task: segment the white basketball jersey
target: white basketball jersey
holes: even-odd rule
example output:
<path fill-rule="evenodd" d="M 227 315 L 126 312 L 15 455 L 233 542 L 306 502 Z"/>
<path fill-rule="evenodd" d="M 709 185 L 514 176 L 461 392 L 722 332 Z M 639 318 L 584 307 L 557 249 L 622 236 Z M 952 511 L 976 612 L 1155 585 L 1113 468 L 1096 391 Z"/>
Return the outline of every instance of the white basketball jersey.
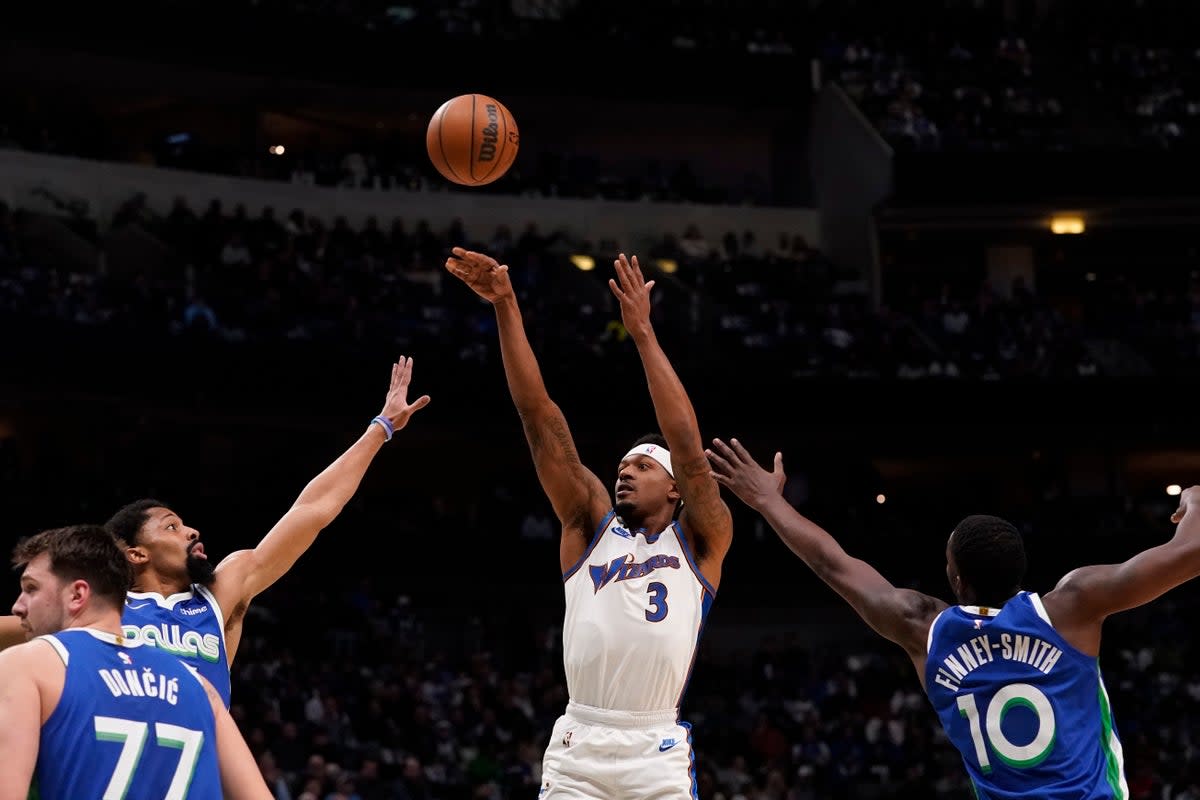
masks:
<path fill-rule="evenodd" d="M 582 559 L 564 577 L 566 608 L 563 628 L 564 666 L 570 699 L 576 703 L 603 709 L 643 712 L 678 709 L 689 678 L 701 631 L 715 592 L 700 573 L 676 521 L 658 535 L 632 534 L 611 511 Z"/>

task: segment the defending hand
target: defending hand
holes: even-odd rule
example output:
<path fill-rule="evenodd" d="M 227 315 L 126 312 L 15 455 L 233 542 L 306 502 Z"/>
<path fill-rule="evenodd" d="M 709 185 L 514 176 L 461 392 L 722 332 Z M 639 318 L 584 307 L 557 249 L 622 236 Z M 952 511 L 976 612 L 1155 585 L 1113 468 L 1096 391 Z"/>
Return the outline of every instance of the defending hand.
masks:
<path fill-rule="evenodd" d="M 751 508 L 758 509 L 771 498 L 782 493 L 786 481 L 781 452 L 775 452 L 773 472 L 768 472 L 757 464 L 737 439 L 731 439 L 731 446 L 718 439 L 713 439 L 713 448 L 705 451 L 712 468 L 712 476 L 722 485 L 728 488 Z"/>
<path fill-rule="evenodd" d="M 407 393 L 412 373 L 413 359 L 401 356 L 397 363 L 393 364 L 389 389 L 381 415 L 387 418 L 392 424 L 395 431 L 402 429 L 414 413 L 428 404 L 431 399 L 429 395 L 423 395 L 411 403 L 407 402 Z"/>

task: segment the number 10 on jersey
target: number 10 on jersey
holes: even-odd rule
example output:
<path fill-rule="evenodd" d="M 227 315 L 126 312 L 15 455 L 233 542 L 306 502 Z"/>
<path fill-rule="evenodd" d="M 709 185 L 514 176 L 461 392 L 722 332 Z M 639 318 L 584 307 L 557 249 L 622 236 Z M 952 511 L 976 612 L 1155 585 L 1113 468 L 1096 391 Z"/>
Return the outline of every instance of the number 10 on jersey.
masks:
<path fill-rule="evenodd" d="M 1003 687 L 995 693 L 988 705 L 982 726 L 975 695 L 968 694 L 957 697 L 959 712 L 968 721 L 977 759 L 983 772 L 990 773 L 992 769 L 988 746 L 1007 765 L 1019 768 L 1030 768 L 1042 762 L 1052 752 L 1056 737 L 1056 722 L 1054 712 L 1046 695 L 1038 688 L 1029 684 L 1013 683 Z M 1031 710 L 1037 717 L 1037 730 L 1032 740 L 1025 745 L 1018 745 L 1009 740 L 1002 729 L 1003 719 L 1010 709 L 1017 706 L 1022 706 Z"/>

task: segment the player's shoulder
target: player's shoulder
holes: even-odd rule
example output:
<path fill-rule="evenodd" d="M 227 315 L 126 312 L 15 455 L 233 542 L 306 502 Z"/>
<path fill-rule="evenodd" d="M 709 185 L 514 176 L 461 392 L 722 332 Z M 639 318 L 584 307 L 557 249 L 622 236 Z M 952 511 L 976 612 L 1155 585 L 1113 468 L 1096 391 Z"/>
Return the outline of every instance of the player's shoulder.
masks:
<path fill-rule="evenodd" d="M 912 615 L 921 618 L 926 618 L 931 621 L 953 606 L 940 598 L 912 589 L 899 589 L 904 597 Z"/>
<path fill-rule="evenodd" d="M 904 646 L 926 651 L 936 635 L 945 630 L 946 624 L 938 624 L 940 619 L 945 612 L 954 607 L 941 599 L 915 590 L 904 588 L 894 589 L 893 601 L 905 623 L 909 639 Z"/>
<path fill-rule="evenodd" d="M 212 581 L 204 587 L 220 600 L 224 601 L 223 605 L 231 601 L 234 596 L 227 596 L 229 592 L 239 593 L 241 585 L 255 565 L 254 550 L 250 549 L 242 549 L 230 553 L 220 560 L 215 568 Z"/>
<path fill-rule="evenodd" d="M 46 637 L 38 637 L 0 652 L 0 674 L 11 676 L 26 673 L 39 676 L 55 665 L 65 665 L 61 653 L 66 650 L 59 640 Z"/>
<path fill-rule="evenodd" d="M 216 574 L 220 574 L 222 570 L 226 570 L 243 565 L 247 560 L 251 558 L 254 551 L 248 548 L 234 551 L 228 554 L 223 558 L 218 563 L 215 569 Z"/>
<path fill-rule="evenodd" d="M 1061 610 L 1068 609 L 1077 604 L 1081 596 L 1087 593 L 1093 586 L 1103 567 L 1091 565 L 1076 568 L 1065 574 L 1049 592 L 1038 596 L 1040 603 L 1047 609 Z"/>

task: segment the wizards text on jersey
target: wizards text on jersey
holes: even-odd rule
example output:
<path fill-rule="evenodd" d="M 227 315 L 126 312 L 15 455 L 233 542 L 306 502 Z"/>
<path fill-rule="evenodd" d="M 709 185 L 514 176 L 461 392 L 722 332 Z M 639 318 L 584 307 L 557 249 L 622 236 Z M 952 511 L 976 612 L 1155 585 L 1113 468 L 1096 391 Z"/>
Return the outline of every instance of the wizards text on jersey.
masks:
<path fill-rule="evenodd" d="M 589 573 L 594 585 L 594 592 L 597 593 L 611 582 L 643 577 L 660 568 L 680 569 L 681 565 L 678 556 L 661 554 L 657 554 L 640 563 L 634 563 L 634 554 L 628 553 L 614 559 L 606 565 L 589 565 Z"/>

